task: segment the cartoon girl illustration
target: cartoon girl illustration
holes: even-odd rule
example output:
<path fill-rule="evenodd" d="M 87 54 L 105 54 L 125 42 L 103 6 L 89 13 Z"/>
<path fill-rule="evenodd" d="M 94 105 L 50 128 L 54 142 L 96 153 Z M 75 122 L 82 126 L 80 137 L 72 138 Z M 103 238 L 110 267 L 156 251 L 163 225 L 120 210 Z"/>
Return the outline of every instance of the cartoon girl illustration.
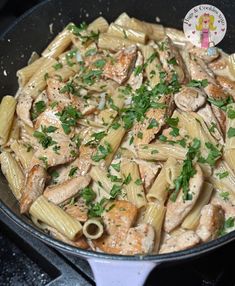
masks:
<path fill-rule="evenodd" d="M 210 31 L 214 31 L 218 27 L 214 26 L 214 16 L 207 13 L 205 13 L 200 16 L 198 21 L 198 25 L 196 25 L 196 30 L 201 31 L 201 35 L 200 40 L 201 44 L 201 48 L 208 48 L 210 44 L 210 42 L 212 42 L 210 38 Z"/>

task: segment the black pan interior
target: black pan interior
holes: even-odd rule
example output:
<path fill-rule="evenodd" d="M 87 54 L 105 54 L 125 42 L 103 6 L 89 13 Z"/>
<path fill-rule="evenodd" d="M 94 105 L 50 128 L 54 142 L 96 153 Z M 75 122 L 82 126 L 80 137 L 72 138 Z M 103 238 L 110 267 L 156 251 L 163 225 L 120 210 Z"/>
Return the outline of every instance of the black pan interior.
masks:
<path fill-rule="evenodd" d="M 171 27 L 182 28 L 183 19 L 187 12 L 193 7 L 201 3 L 205 4 L 204 1 L 172 0 L 144 0 L 130 0 L 126 1 L 114 0 L 63 0 L 52 0 L 46 1 L 30 11 L 27 15 L 18 20 L 0 39 L 0 97 L 9 94 L 13 95 L 17 89 L 17 80 L 15 75 L 17 70 L 25 65 L 33 50 L 40 53 L 59 31 L 68 23 L 72 21 L 78 24 L 82 21 L 90 22 L 94 19 L 101 15 L 110 21 L 114 20 L 118 15 L 125 11 L 130 15 L 147 21 L 154 22 L 157 15 L 161 20 L 161 24 Z M 222 1 L 209 1 L 209 4 L 214 5 L 223 12 L 227 20 L 228 28 L 226 36 L 219 46 L 227 52 L 234 52 L 235 32 L 235 19 L 234 15 L 235 9 L 235 2 L 230 0 Z M 0 173 L 0 199 L 15 215 L 26 223 L 32 223 L 25 217 L 20 216 L 17 203 L 7 186 L 6 179 Z M 226 237 L 211 243 L 211 247 L 215 247 L 220 242 L 225 243 Z M 203 245 L 198 251 L 206 252 L 207 246 Z M 49 25 L 53 23 L 53 34 L 50 33 Z M 232 234 L 227 236 L 227 240 L 232 240 Z M 184 254 L 190 254 L 190 250 Z"/>

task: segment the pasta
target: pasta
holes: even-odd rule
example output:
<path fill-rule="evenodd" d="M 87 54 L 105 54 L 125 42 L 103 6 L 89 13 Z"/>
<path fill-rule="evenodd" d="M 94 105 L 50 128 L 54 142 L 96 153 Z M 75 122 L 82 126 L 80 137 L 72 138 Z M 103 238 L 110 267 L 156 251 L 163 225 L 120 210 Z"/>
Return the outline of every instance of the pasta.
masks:
<path fill-rule="evenodd" d="M 235 68 L 233 55 L 227 55 L 219 49 L 214 57 L 188 43 L 182 31 L 155 23 L 144 22 L 123 13 L 110 24 L 103 17 L 99 17 L 89 24 L 83 22 L 78 25 L 70 23 L 54 38 L 36 60 L 18 70 L 19 89 L 16 96 L 4 96 L 0 106 L 0 153 L 1 169 L 13 194 L 19 203 L 21 213 L 29 216 L 35 225 L 60 240 L 74 246 L 113 254 L 144 255 L 182 250 L 204 241 L 200 234 L 205 228 L 210 240 L 231 231 L 226 220 L 234 223 L 235 190 L 235 112 L 233 72 Z M 218 70 L 218 62 L 223 61 L 224 71 Z"/>

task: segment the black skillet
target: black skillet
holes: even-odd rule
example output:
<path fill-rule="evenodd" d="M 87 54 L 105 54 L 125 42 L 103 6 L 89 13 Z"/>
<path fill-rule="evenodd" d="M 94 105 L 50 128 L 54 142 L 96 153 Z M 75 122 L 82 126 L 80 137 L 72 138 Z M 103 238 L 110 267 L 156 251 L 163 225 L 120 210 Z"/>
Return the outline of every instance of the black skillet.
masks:
<path fill-rule="evenodd" d="M 33 51 L 41 52 L 53 38 L 68 22 L 72 21 L 78 24 L 82 21 L 90 22 L 102 14 L 107 20 L 112 21 L 120 14 L 125 11 L 131 16 L 151 22 L 155 21 L 156 15 L 160 18 L 163 25 L 182 29 L 182 21 L 187 12 L 193 7 L 200 4 L 210 4 L 214 5 L 222 11 L 226 17 L 228 26 L 226 36 L 219 46 L 229 53 L 234 52 L 235 34 L 235 2 L 230 0 L 222 1 L 209 1 L 206 3 L 199 1 L 175 0 L 165 0 L 161 1 L 157 0 L 128 0 L 124 1 L 116 0 L 63 0 L 49 0 L 40 4 L 28 12 L 11 26 L 0 39 L 0 96 L 2 97 L 7 94 L 14 94 L 17 89 L 17 80 L 15 75 L 17 70 L 26 64 L 28 59 Z M 122 256 L 99 253 L 84 250 L 70 246 L 54 239 L 35 227 L 28 218 L 19 214 L 19 210 L 17 202 L 8 187 L 6 180 L 2 174 L 0 174 L 0 209 L 19 225 L 27 231 L 48 244 L 61 250 L 86 258 L 92 267 L 96 279 L 97 285 L 109 286 L 121 285 L 143 285 L 147 275 L 155 266 L 161 263 L 174 262 L 195 257 L 206 253 L 224 245 L 235 238 L 235 231 L 215 240 L 192 249 L 175 253 L 160 255 L 138 256 Z M 53 34 L 50 33 L 49 25 L 53 22 Z"/>

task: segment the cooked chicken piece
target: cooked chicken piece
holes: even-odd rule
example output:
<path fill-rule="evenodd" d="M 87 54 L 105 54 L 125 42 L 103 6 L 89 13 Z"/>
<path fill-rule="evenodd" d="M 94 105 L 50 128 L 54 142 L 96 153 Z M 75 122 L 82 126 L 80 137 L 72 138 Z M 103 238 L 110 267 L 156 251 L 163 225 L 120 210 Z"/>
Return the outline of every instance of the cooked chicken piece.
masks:
<path fill-rule="evenodd" d="M 121 253 L 123 240 L 126 238 L 128 231 L 133 224 L 136 220 L 137 214 L 137 209 L 134 205 L 127 201 L 122 200 L 113 202 L 114 207 L 109 211 L 104 213 L 103 218 L 105 229 L 107 234 L 103 235 L 102 237 L 98 239 L 93 241 L 94 244 L 98 249 L 107 253 Z"/>
<path fill-rule="evenodd" d="M 57 113 L 62 111 L 63 108 L 61 106 L 57 106 L 53 108 L 49 107 L 37 117 L 35 124 L 35 129 L 39 129 L 41 126 L 50 127 L 48 126 L 53 126 L 57 128 L 58 129 L 54 132 L 60 132 L 64 133 L 64 132 L 61 126 L 61 122 L 59 118 L 60 117 L 56 115 Z"/>
<path fill-rule="evenodd" d="M 160 43 L 159 41 L 159 46 L 158 50 L 159 58 L 162 64 L 164 70 L 167 72 L 169 82 L 172 78 L 172 75 L 176 73 L 178 77 L 178 82 L 183 83 L 187 82 L 188 74 L 187 75 L 187 70 L 184 63 L 182 58 L 181 55 L 178 50 L 173 44 L 170 38 L 169 37 L 165 37 Z"/>
<path fill-rule="evenodd" d="M 197 235 L 200 237 L 203 242 L 207 242 L 208 241 L 216 238 L 218 234 L 218 232 L 221 228 L 223 226 L 224 220 L 224 213 L 223 209 L 219 206 L 211 205 L 213 204 L 208 204 L 203 207 L 201 211 L 201 215 L 199 224 L 196 230 Z"/>
<path fill-rule="evenodd" d="M 137 122 L 134 126 L 134 144 L 137 145 L 142 144 L 146 144 L 148 143 L 155 138 L 155 136 L 161 129 L 161 128 L 165 123 L 164 121 L 165 117 L 170 117 L 173 110 L 174 102 L 174 101 L 171 95 L 165 95 L 160 98 L 159 103 L 163 103 L 167 106 L 164 108 L 151 108 L 146 112 L 145 116 L 145 120 L 142 122 Z M 148 128 L 153 119 L 157 122 L 157 126 L 152 128 Z"/>
<path fill-rule="evenodd" d="M 208 64 L 209 68 L 214 72 L 216 73 L 216 71 L 219 71 L 225 69 L 227 67 L 228 63 L 225 57 L 221 55 L 221 56 L 212 62 Z"/>
<path fill-rule="evenodd" d="M 76 144 L 70 140 L 70 139 L 67 135 L 58 133 L 49 133 L 52 139 L 52 141 L 57 142 L 45 149 L 40 145 L 38 149 L 34 154 L 34 156 L 32 160 L 32 166 L 38 164 L 46 167 L 50 167 L 59 165 L 64 164 L 70 162 L 74 160 L 74 157 L 78 152 Z M 55 152 L 55 151 L 54 147 L 57 146 L 60 148 Z"/>
<path fill-rule="evenodd" d="M 224 144 L 223 133 L 221 129 L 218 121 L 212 110 L 212 107 L 208 104 L 204 105 L 206 106 L 200 108 L 197 112 L 203 119 L 205 122 L 213 137 L 218 140 L 221 144 Z"/>
<path fill-rule="evenodd" d="M 138 164 L 139 168 L 140 176 L 141 178 L 145 189 L 148 190 L 151 186 L 155 178 L 161 167 L 155 163 L 151 162 L 144 161 L 144 160 L 137 159 L 134 161 Z"/>
<path fill-rule="evenodd" d="M 212 104 L 211 107 L 212 111 L 218 122 L 222 132 L 224 135 L 226 132 L 226 116 L 225 112 L 218 107 Z"/>
<path fill-rule="evenodd" d="M 47 226 L 47 228 L 52 236 L 57 239 L 70 245 L 80 248 L 84 249 L 88 249 L 89 247 L 89 243 L 88 245 L 87 241 L 84 236 L 79 237 L 79 238 L 74 241 L 69 240 L 68 238 L 56 230 L 56 229 L 49 226 Z"/>
<path fill-rule="evenodd" d="M 47 90 L 48 98 L 50 102 L 57 102 L 60 104 L 66 105 L 70 104 L 71 100 L 68 92 L 62 92 L 61 91 L 65 85 L 64 83 L 59 81 L 55 79 L 48 79 L 47 82 Z"/>
<path fill-rule="evenodd" d="M 153 249 L 154 245 L 155 232 L 153 227 L 151 225 L 147 224 L 141 224 L 136 227 L 130 228 L 127 234 L 126 238 L 123 242 L 121 248 L 122 248 L 121 253 L 121 254 L 125 255 L 146 254 L 151 253 Z"/>
<path fill-rule="evenodd" d="M 73 178 L 64 182 L 60 184 L 49 186 L 46 188 L 43 194 L 48 200 L 57 205 L 58 205 L 77 195 L 78 192 L 87 186 L 90 182 L 90 176 L 86 175 L 87 176 L 81 176 Z"/>
<path fill-rule="evenodd" d="M 26 183 L 22 196 L 20 200 L 20 212 L 23 213 L 27 213 L 30 207 L 35 200 L 43 193 L 47 176 L 46 170 L 42 167 L 39 165 L 35 165 L 29 172 L 27 176 Z"/>
<path fill-rule="evenodd" d="M 220 194 L 221 194 L 221 191 L 215 191 L 213 195 L 211 200 L 211 204 L 215 205 L 216 206 L 221 206 L 224 211 L 226 219 L 230 217 L 235 217 L 235 206 L 230 199 L 226 200 L 224 200 Z"/>
<path fill-rule="evenodd" d="M 216 85 L 216 82 L 214 76 L 209 73 L 208 74 L 208 69 L 206 69 L 204 65 L 200 65 L 203 63 L 197 58 L 193 58 L 195 59 L 189 59 L 189 71 L 192 79 L 198 80 L 202 80 L 207 79 L 208 83 L 211 84 L 209 83 Z"/>
<path fill-rule="evenodd" d="M 110 60 L 105 64 L 103 72 L 103 76 L 106 78 L 112 79 L 113 80 L 120 84 L 124 83 L 128 78 L 130 73 L 130 72 L 134 66 L 136 59 L 137 53 L 137 49 L 135 45 L 134 45 L 127 48 L 123 49 L 113 56 L 113 60 Z"/>
<path fill-rule="evenodd" d="M 81 199 L 80 199 L 73 205 L 69 204 L 64 207 L 64 210 L 71 216 L 75 218 L 81 222 L 85 222 L 88 218 L 88 208 L 84 201 Z"/>
<path fill-rule="evenodd" d="M 188 249 L 200 243 L 200 239 L 197 234 L 193 231 L 192 230 L 188 230 L 176 236 L 174 236 L 174 235 L 168 239 L 166 241 L 161 247 L 159 251 L 160 254 L 174 252 Z"/>
<path fill-rule="evenodd" d="M 30 111 L 32 106 L 33 100 L 29 95 L 24 93 L 20 93 L 19 97 L 17 98 L 18 102 L 16 108 L 16 112 L 19 118 L 27 125 L 31 127 L 33 127 L 33 124 L 31 120 L 31 116 Z"/>
<path fill-rule="evenodd" d="M 174 100 L 177 107 L 183 111 L 195 111 L 205 104 L 206 100 L 206 96 L 205 95 L 200 89 L 196 88 L 189 87 L 183 86 L 180 90 L 179 92 L 174 95 Z"/>
<path fill-rule="evenodd" d="M 191 45 L 186 45 L 187 50 L 188 48 L 189 53 L 203 60 L 204 62 L 209 63 L 210 63 L 216 59 L 220 56 L 218 49 L 214 48 L 216 49 L 216 53 L 212 55 L 210 55 L 208 54 L 208 50 L 206 49 L 201 48 L 194 46 L 190 44 Z"/>
<path fill-rule="evenodd" d="M 175 202 L 169 200 L 167 204 L 166 217 L 165 215 L 164 229 L 166 232 L 170 232 L 174 229 L 180 224 L 190 211 L 193 207 L 196 202 L 202 188 L 203 182 L 203 174 L 199 165 L 195 165 L 196 174 L 189 180 L 189 190 L 191 195 L 192 193 L 192 198 L 193 199 L 184 201 L 183 198 L 183 194 L 182 189 L 180 192 Z"/>
<path fill-rule="evenodd" d="M 235 101 L 235 82 L 231 80 L 227 77 L 221 76 L 217 76 L 216 78 L 219 83 L 222 87 L 225 92 L 232 96 Z"/>
<path fill-rule="evenodd" d="M 133 90 L 136 90 L 140 88 L 142 84 L 143 80 L 143 72 L 140 72 L 140 73 L 136 75 L 134 70 L 131 74 L 129 79 L 127 83 L 131 86 Z M 141 52 L 138 51 L 137 53 L 137 57 L 135 65 L 135 69 L 136 68 L 143 65 L 144 61 Z"/>

